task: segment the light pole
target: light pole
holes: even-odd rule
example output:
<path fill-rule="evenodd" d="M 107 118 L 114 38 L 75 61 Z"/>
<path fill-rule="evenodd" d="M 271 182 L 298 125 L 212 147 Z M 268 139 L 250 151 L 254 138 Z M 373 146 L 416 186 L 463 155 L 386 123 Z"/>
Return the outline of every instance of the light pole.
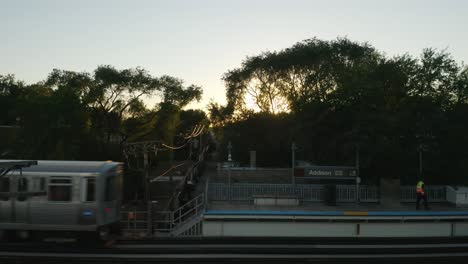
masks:
<path fill-rule="evenodd" d="M 419 144 L 418 150 L 419 152 L 419 172 L 418 170 L 419 174 L 419 180 L 422 180 L 422 170 L 423 166 L 422 164 L 423 160 L 422 157 L 422 153 L 423 149 L 422 144 Z"/>
<path fill-rule="evenodd" d="M 356 161 L 355 165 L 356 169 L 356 203 L 359 203 L 360 201 L 360 187 L 359 187 L 361 179 L 360 178 L 360 173 L 359 169 L 360 165 L 360 155 L 359 157 L 360 152 L 360 148 L 359 144 L 356 144 Z"/>

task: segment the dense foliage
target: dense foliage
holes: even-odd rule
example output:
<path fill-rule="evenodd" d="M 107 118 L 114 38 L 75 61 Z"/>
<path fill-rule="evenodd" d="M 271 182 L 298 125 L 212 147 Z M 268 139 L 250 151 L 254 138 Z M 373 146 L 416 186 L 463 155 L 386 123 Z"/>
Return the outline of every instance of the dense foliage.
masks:
<path fill-rule="evenodd" d="M 0 158 L 31 159 L 99 160 L 123 160 L 121 147 L 123 142 L 159 139 L 171 143 L 176 135 L 188 131 L 198 124 L 208 122 L 204 112 L 199 110 L 182 110 L 186 105 L 194 100 L 200 100 L 202 92 L 201 88 L 193 85 L 185 87 L 180 79 L 168 76 L 153 77 L 145 70 L 140 68 L 119 70 L 111 66 L 100 66 L 92 73 L 55 70 L 44 81 L 29 85 L 15 79 L 12 75 L 0 76 L 0 131 L 2 138 L 0 142 Z M 150 110 L 143 102 L 144 98 L 155 104 Z"/>
<path fill-rule="evenodd" d="M 447 183 L 468 183 L 468 68 L 457 63 L 448 52 L 425 48 L 419 58 L 406 55 L 388 57 L 370 45 L 340 38 L 332 41 L 312 39 L 301 42 L 281 51 L 264 53 L 246 58 L 240 67 L 229 71 L 225 75 L 227 105 L 209 104 L 210 120 L 199 110 L 183 110 L 190 102 L 201 99 L 202 89 L 194 85 L 184 86 L 181 80 L 168 76 L 154 77 L 142 68 L 118 70 L 111 66 L 100 66 L 92 73 L 55 70 L 43 81 L 35 84 L 25 84 L 11 75 L 0 75 L 0 158 L 89 160 L 122 159 L 122 142 L 160 139 L 167 143 L 177 145 L 182 133 L 201 123 L 206 125 L 210 122 L 219 142 L 221 159 L 225 160 L 227 142 L 232 141 L 234 160 L 248 164 L 248 150 L 257 150 L 257 166 L 280 167 L 291 166 L 291 143 L 295 142 L 298 147 L 295 157 L 319 165 L 355 165 L 355 151 L 359 148 L 361 172 L 364 181 L 375 183 L 379 177 L 400 177 L 404 183 L 412 184 L 418 175 L 418 153 L 423 153 L 423 176 L 430 184 Z M 144 101 L 155 103 L 149 109 Z"/>
<path fill-rule="evenodd" d="M 319 165 L 355 165 L 355 150 L 359 148 L 362 177 L 371 183 L 380 177 L 401 177 L 403 182 L 413 183 L 418 174 L 418 153 L 421 148 L 423 159 L 423 175 L 431 184 L 442 183 L 468 182 L 468 68 L 457 64 L 448 52 L 425 48 L 419 58 L 405 55 L 390 58 L 366 43 L 358 43 L 342 38 L 332 41 L 313 39 L 300 42 L 289 48 L 276 52 L 267 52 L 246 59 L 239 68 L 228 71 L 225 76 L 227 104 L 223 106 L 215 104 L 210 105 L 210 117 L 215 126 L 225 156 L 227 142 L 232 141 L 234 159 L 247 164 L 249 150 L 257 150 L 258 166 L 291 166 L 291 144 L 294 140 L 298 146 L 297 158 Z"/>

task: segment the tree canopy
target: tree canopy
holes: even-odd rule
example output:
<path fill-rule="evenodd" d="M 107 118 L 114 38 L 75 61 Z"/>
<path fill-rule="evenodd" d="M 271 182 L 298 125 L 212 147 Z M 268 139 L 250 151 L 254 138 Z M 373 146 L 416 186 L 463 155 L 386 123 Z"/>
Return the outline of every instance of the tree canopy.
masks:
<path fill-rule="evenodd" d="M 194 100 L 201 100 L 202 88 L 194 85 L 184 86 L 182 80 L 169 76 L 154 77 L 142 68 L 133 68 L 120 70 L 108 65 L 97 67 L 93 73 L 62 70 L 54 69 L 44 81 L 29 85 L 15 79 L 13 75 L 0 76 L 0 106 L 5 114 L 0 116 L 0 125 L 21 128 L 17 140 L 2 147 L 10 150 L 3 153 L 3 157 L 43 159 L 112 159 L 121 160 L 120 143 L 130 140 L 162 139 L 169 139 L 173 137 L 182 121 L 191 123 L 192 120 L 180 120 L 179 116 L 186 111 L 182 108 Z M 143 100 L 155 102 L 152 108 L 148 108 Z M 159 127 L 173 127 L 173 130 L 160 130 Z M 193 116 L 183 116 L 189 118 Z"/>
<path fill-rule="evenodd" d="M 221 157 L 226 157 L 226 146 L 230 140 L 233 144 L 233 158 L 248 164 L 248 150 L 257 150 L 258 166 L 290 167 L 291 142 L 295 142 L 298 147 L 297 158 L 319 165 L 354 165 L 356 148 L 360 151 L 362 177 L 366 183 L 373 183 L 380 177 L 400 177 L 403 183 L 413 183 L 418 174 L 418 151 L 423 153 L 423 176 L 431 183 L 467 183 L 468 163 L 468 124 L 468 67 L 458 63 L 446 50 L 424 49 L 418 57 L 407 54 L 389 57 L 368 43 L 362 43 L 343 38 L 329 41 L 312 38 L 278 51 L 271 51 L 248 57 L 236 68 L 228 70 L 222 78 L 225 84 L 227 103 L 223 105 L 212 102 L 208 107 L 209 119 L 202 110 L 185 109 L 192 101 L 201 99 L 203 89 L 195 85 L 185 85 L 181 79 L 166 75 L 155 77 L 143 68 L 117 69 L 109 65 L 101 65 L 92 73 L 54 69 L 42 82 L 27 84 L 11 75 L 0 75 L 0 135 L 4 140 L 0 142 L 0 158 L 94 160 L 111 159 L 122 160 L 121 146 L 125 142 L 159 139 L 176 145 L 185 132 L 198 124 L 211 125 L 219 141 Z"/>
<path fill-rule="evenodd" d="M 321 165 L 353 165 L 355 149 L 360 146 L 362 170 L 369 180 L 377 175 L 384 177 L 401 176 L 403 180 L 412 181 L 417 174 L 418 149 L 422 147 L 424 155 L 424 175 L 435 182 L 443 182 L 448 173 L 453 180 L 463 181 L 468 173 L 466 164 L 468 153 L 464 147 L 468 144 L 468 125 L 462 113 L 467 114 L 468 68 L 457 63 L 446 50 L 424 49 L 419 57 L 413 57 L 407 54 L 393 57 L 386 56 L 368 43 L 360 43 L 344 38 L 328 41 L 313 38 L 303 41 L 283 50 L 263 53 L 246 58 L 239 68 L 227 71 L 223 78 L 226 85 L 227 105 L 210 104 L 210 117 L 224 146 L 231 140 L 238 154 L 237 158 L 244 162 L 249 150 L 254 149 L 266 156 L 257 158 L 261 165 L 290 166 L 290 146 L 293 140 L 300 146 L 297 157 Z"/>

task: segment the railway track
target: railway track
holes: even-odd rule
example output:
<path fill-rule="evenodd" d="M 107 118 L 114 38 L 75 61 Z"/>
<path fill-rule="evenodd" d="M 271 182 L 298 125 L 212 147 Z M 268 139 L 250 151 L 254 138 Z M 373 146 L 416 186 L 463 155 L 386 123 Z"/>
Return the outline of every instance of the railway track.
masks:
<path fill-rule="evenodd" d="M 221 241 L 199 240 L 163 240 L 161 241 L 120 241 L 111 247 L 98 246 L 92 247 L 83 247 L 76 244 L 16 243 L 0 244 L 0 263 L 29 263 L 33 261 L 37 263 L 62 263 L 66 261 L 70 263 L 87 263 L 91 262 L 104 263 L 142 263 L 158 261 L 171 263 L 180 262 L 188 263 L 245 261 L 259 263 L 302 263 L 307 262 L 330 263 L 377 263 L 445 263 L 466 263 L 468 259 L 468 241 L 440 241 L 434 240 L 429 243 L 414 242 L 395 243 L 399 241 L 367 241 L 338 241 L 329 240 L 322 243 L 315 243 L 308 241 L 254 240 L 249 242 L 242 240 Z"/>

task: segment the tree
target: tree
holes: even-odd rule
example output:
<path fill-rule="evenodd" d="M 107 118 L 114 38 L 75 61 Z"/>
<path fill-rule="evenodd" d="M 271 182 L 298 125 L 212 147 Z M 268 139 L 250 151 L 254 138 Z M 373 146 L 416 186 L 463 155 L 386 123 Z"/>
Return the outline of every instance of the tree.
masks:
<path fill-rule="evenodd" d="M 209 104 L 210 118 L 216 129 L 219 140 L 236 142 L 236 150 L 245 154 L 255 142 L 264 142 L 256 146 L 258 151 L 269 158 L 265 160 L 258 158 L 260 166 L 269 164 L 268 160 L 275 160 L 279 155 L 276 144 L 264 140 L 274 134 L 276 139 L 294 139 L 303 151 L 297 156 L 317 164 L 338 165 L 353 165 L 356 145 L 361 149 L 361 167 L 364 179 L 374 181 L 381 177 L 400 176 L 403 183 L 411 184 L 417 174 L 417 156 L 419 145 L 425 146 L 425 165 L 424 175 L 429 182 L 440 183 L 446 181 L 444 168 L 450 167 L 451 173 L 458 175 L 468 173 L 466 162 L 468 155 L 460 146 L 464 144 L 468 127 L 463 117 L 468 109 L 468 70 L 458 65 L 448 52 L 425 48 L 419 58 L 405 55 L 388 58 L 367 43 L 360 43 L 341 38 L 331 41 L 319 40 L 315 38 L 297 43 L 291 47 L 280 51 L 266 52 L 247 58 L 239 68 L 230 70 L 222 77 L 226 84 L 227 105 Z M 281 116 L 287 116 L 288 126 L 278 129 L 274 121 L 277 113 L 273 101 L 285 101 L 288 109 Z M 256 111 L 260 112 L 268 122 L 263 123 L 259 136 L 259 115 Z M 249 96 L 254 99 L 255 108 L 247 101 Z M 251 142 L 243 138 L 253 136 L 257 141 Z M 281 153 L 288 152 L 288 147 L 283 147 Z"/>
<path fill-rule="evenodd" d="M 289 110 L 298 111 L 306 104 L 316 101 L 324 101 L 329 100 L 336 96 L 340 97 L 339 103 L 347 102 L 341 99 L 354 100 L 360 93 L 361 83 L 356 83 L 363 79 L 355 77 L 360 74 L 364 77 L 367 73 L 366 69 L 371 69 L 377 65 L 382 56 L 367 44 L 363 44 L 352 42 L 347 39 L 340 39 L 328 42 L 315 39 L 311 39 L 296 44 L 292 47 L 278 52 L 268 52 L 252 57 L 247 58 L 243 63 L 241 68 L 228 71 L 223 78 L 226 83 L 228 104 L 234 106 L 234 110 L 242 111 L 247 107 L 246 100 L 246 93 L 253 99 L 253 103 L 260 111 L 270 113 L 284 112 Z"/>
<path fill-rule="evenodd" d="M 30 85 L 18 81 L 12 76 L 0 76 L 0 99 L 7 115 L 0 116 L 0 124 L 13 125 L 18 121 L 21 127 L 17 141 L 13 143 L 14 153 L 10 156 L 19 158 L 48 159 L 121 159 L 120 143 L 130 138 L 137 140 L 161 134 L 153 133 L 159 126 L 163 127 L 171 123 L 171 129 L 163 131 L 166 138 L 172 138 L 176 132 L 181 109 L 194 100 L 200 100 L 202 91 L 200 87 L 193 85 L 184 88 L 182 80 L 170 76 L 154 77 L 141 68 L 118 70 L 111 66 L 99 66 L 93 73 L 69 71 L 56 69 L 51 72 L 45 81 Z M 156 98 L 156 106 L 152 111 L 143 103 L 143 98 Z"/>
<path fill-rule="evenodd" d="M 434 49 L 424 49 L 416 69 L 416 72 L 414 76 L 411 80 L 411 87 L 410 94 L 422 97 L 425 96 L 431 98 L 444 107 L 448 106 L 456 100 L 457 91 L 454 85 L 459 76 L 460 68 L 450 55 L 444 51 L 438 51 Z"/>
<path fill-rule="evenodd" d="M 202 91 L 200 87 L 192 85 L 187 87 L 183 87 L 183 82 L 179 79 L 168 76 L 163 76 L 159 78 L 151 76 L 145 69 L 141 68 L 118 70 L 111 66 L 107 65 L 98 67 L 92 76 L 87 73 L 79 73 L 67 71 L 54 70 L 49 76 L 46 82 L 48 86 L 58 90 L 62 90 L 66 89 L 75 94 L 89 109 L 93 134 L 102 139 L 104 143 L 108 144 L 111 142 L 111 138 L 117 135 L 125 135 L 126 131 L 121 127 L 125 119 L 129 118 L 133 119 L 144 116 L 148 111 L 142 100 L 143 98 L 158 97 L 161 103 L 174 105 L 179 108 L 186 106 L 189 102 L 200 99 Z"/>
<path fill-rule="evenodd" d="M 111 135 L 116 135 L 120 134 L 120 127 L 124 115 L 131 105 L 135 105 L 143 96 L 154 96 L 160 89 L 160 84 L 158 79 L 153 77 L 145 70 L 141 68 L 132 69 L 118 70 L 111 66 L 99 66 L 94 73 L 94 82 L 85 98 L 92 112 L 94 128 L 98 134 L 105 135 L 106 143 L 110 143 Z"/>
<path fill-rule="evenodd" d="M 18 121 L 18 114 L 16 110 L 15 104 L 23 91 L 25 86 L 23 82 L 16 80 L 13 75 L 0 75 L 0 111 L 3 115 L 0 115 L 0 125 L 15 125 Z"/>

